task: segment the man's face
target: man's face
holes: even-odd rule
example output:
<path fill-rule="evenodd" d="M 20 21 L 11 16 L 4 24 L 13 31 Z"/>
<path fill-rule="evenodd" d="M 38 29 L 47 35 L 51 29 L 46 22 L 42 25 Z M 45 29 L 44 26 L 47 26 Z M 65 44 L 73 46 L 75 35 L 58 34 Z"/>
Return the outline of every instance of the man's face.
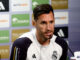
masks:
<path fill-rule="evenodd" d="M 54 16 L 52 12 L 47 13 L 49 14 L 43 14 L 39 16 L 37 21 L 35 21 L 35 25 L 37 32 L 38 37 L 40 37 L 40 38 L 48 40 L 51 39 L 54 31 Z"/>

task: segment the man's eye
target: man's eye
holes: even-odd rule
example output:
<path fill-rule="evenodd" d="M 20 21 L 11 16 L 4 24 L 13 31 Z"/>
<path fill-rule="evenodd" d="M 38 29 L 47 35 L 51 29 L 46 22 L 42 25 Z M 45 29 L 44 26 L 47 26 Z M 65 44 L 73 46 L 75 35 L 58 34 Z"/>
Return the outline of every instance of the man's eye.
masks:
<path fill-rule="evenodd" d="M 50 23 L 53 23 L 53 21 L 50 21 Z"/>
<path fill-rule="evenodd" d="M 41 22 L 41 24 L 46 24 L 46 22 Z"/>

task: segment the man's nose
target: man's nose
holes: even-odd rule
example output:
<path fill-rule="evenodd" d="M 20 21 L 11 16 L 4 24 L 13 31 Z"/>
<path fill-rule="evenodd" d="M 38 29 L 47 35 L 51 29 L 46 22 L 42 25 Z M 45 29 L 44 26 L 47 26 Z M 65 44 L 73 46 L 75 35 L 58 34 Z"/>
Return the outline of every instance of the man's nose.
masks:
<path fill-rule="evenodd" d="M 50 24 L 47 24 L 47 30 L 50 30 Z"/>

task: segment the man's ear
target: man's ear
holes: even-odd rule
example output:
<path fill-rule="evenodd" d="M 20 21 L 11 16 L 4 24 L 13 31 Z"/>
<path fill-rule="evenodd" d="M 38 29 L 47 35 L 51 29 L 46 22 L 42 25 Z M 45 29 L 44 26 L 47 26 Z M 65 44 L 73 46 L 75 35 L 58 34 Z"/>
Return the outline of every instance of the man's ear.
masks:
<path fill-rule="evenodd" d="M 34 20 L 32 20 L 32 24 L 35 28 L 36 24 L 36 21 Z"/>

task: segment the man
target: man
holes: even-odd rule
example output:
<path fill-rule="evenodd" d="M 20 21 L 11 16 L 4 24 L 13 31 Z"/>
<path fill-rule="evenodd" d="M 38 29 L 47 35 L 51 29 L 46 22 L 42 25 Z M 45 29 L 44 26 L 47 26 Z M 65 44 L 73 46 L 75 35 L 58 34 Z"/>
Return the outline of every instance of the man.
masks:
<path fill-rule="evenodd" d="M 52 33 L 54 33 L 54 26 L 55 22 L 53 9 L 52 9 L 51 5 L 47 4 L 40 4 L 42 5 L 37 5 L 39 6 L 35 7 L 33 11 L 34 19 L 32 22 L 32 23 L 35 28 L 33 29 L 31 29 L 33 30 L 29 32 L 24 34 L 17 39 L 13 44 L 11 54 L 10 60 L 66 60 L 68 47 L 66 42 L 62 39 L 61 38 L 56 36 Z"/>

